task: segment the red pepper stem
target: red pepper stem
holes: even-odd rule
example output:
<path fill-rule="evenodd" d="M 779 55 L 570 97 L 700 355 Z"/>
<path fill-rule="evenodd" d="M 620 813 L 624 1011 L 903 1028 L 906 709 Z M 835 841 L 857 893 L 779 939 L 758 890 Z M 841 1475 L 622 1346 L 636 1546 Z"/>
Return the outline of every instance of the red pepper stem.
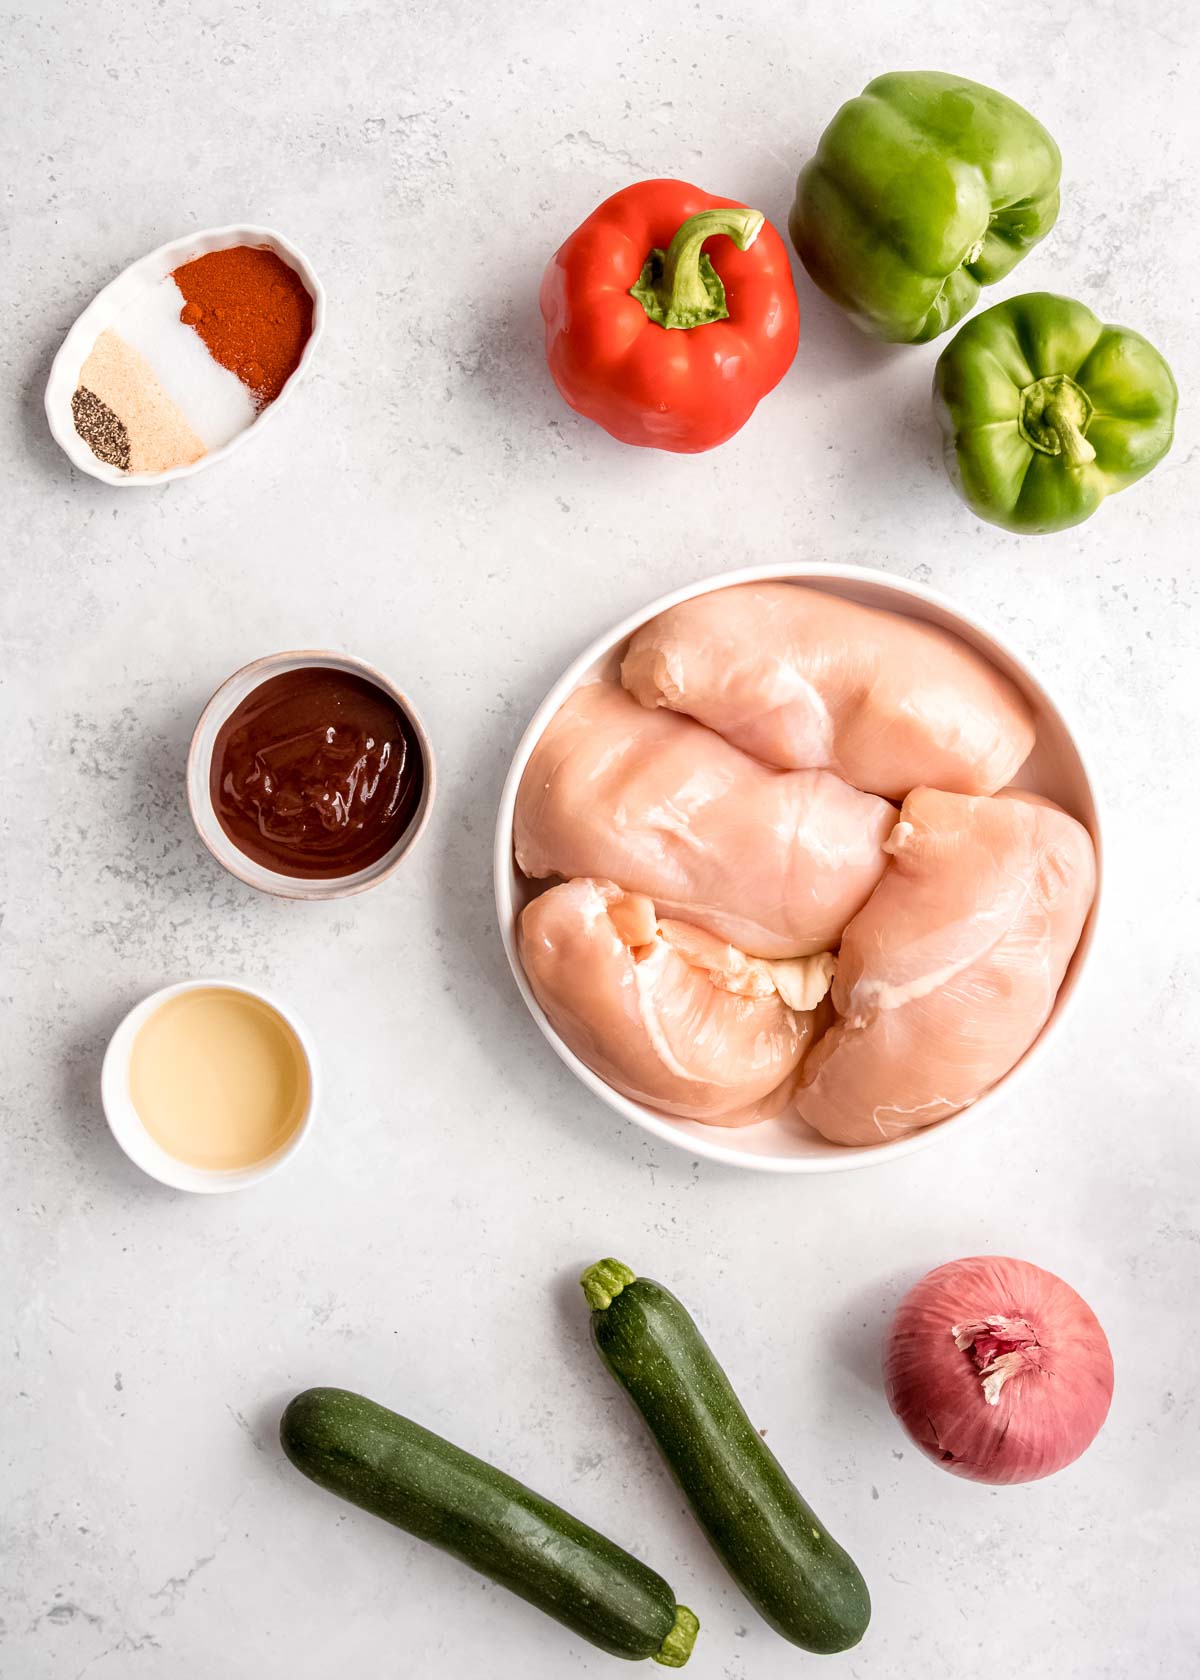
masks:
<path fill-rule="evenodd" d="M 707 240 L 719 234 L 729 237 L 739 250 L 745 251 L 753 244 L 765 222 L 761 212 L 743 207 L 730 207 L 700 212 L 687 219 L 678 229 L 665 252 L 660 249 L 652 250 L 631 293 L 642 305 L 649 319 L 666 329 L 687 329 L 728 317 L 724 286 L 702 247 Z"/>
<path fill-rule="evenodd" d="M 763 213 L 750 209 L 719 209 L 696 214 L 683 223 L 672 239 L 665 256 L 662 290 L 666 300 L 668 313 L 684 313 L 691 309 L 704 307 L 708 300 L 699 271 L 702 245 L 710 238 L 719 234 L 727 235 L 741 251 L 747 250 L 755 241 L 764 223 Z"/>

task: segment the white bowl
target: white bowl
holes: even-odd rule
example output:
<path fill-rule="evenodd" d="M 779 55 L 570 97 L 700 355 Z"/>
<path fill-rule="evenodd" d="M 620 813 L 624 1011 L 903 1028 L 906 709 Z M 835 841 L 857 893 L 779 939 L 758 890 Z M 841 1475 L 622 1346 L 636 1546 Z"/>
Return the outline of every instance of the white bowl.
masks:
<path fill-rule="evenodd" d="M 798 564 L 763 566 L 734 571 L 676 590 L 634 613 L 592 642 L 558 679 L 536 711 L 517 748 L 502 791 L 495 834 L 494 865 L 496 905 L 506 954 L 520 993 L 546 1039 L 581 1082 L 624 1118 L 689 1153 L 741 1167 L 771 1172 L 827 1172 L 872 1165 L 922 1149 L 999 1107 L 1013 1080 L 1033 1066 L 1063 1020 L 1093 942 L 1101 883 L 1101 838 L 1097 792 L 1077 735 L 1045 688 L 1012 647 L 968 613 L 927 588 L 883 572 L 836 565 Z M 682 601 L 737 584 L 763 581 L 791 581 L 811 585 L 831 594 L 946 628 L 983 654 L 1022 691 L 1034 711 L 1038 743 L 1015 783 L 1050 797 L 1087 827 L 1096 845 L 1098 892 L 1051 1014 L 1038 1039 L 1014 1069 L 970 1107 L 941 1122 L 898 1139 L 872 1146 L 837 1146 L 796 1121 L 771 1120 L 744 1128 L 728 1129 L 674 1119 L 618 1093 L 589 1069 L 560 1038 L 534 997 L 518 957 L 515 926 L 522 908 L 547 885 L 525 879 L 515 865 L 512 823 L 518 787 L 526 765 L 549 721 L 577 686 L 600 675 L 615 676 L 624 644 L 640 625 Z"/>
<path fill-rule="evenodd" d="M 424 831 L 431 813 L 436 785 L 436 770 L 432 746 L 422 721 L 407 696 L 376 668 L 352 656 L 325 650 L 302 650 L 265 656 L 235 672 L 215 692 L 204 709 L 193 733 L 187 764 L 186 780 L 189 808 L 200 838 L 219 863 L 242 882 L 275 896 L 309 900 L 328 900 L 350 896 L 374 887 L 393 873 Z M 420 801 L 409 823 L 390 849 L 373 863 L 351 874 L 332 878 L 294 877 L 268 868 L 243 854 L 222 827 L 211 799 L 210 778 L 212 757 L 218 732 L 236 707 L 255 689 L 272 676 L 307 667 L 331 668 L 364 678 L 380 689 L 401 711 L 413 730 L 424 764 L 424 782 Z"/>
<path fill-rule="evenodd" d="M 269 227 L 233 224 L 192 233 L 162 246 L 132 264 L 97 294 L 72 325 L 52 364 L 45 394 L 45 407 L 52 435 L 77 468 L 108 484 L 121 487 L 154 486 L 196 474 L 223 460 L 260 430 L 286 402 L 308 370 L 325 325 L 326 294 L 309 261 L 297 247 Z M 196 257 L 238 245 L 267 246 L 298 274 L 313 300 L 312 329 L 299 362 L 277 398 L 226 443 L 191 463 L 155 473 L 129 473 L 99 460 L 75 428 L 71 405 L 82 367 L 100 333 L 107 329 L 138 295 L 158 285 L 173 270 Z"/>
<path fill-rule="evenodd" d="M 298 1152 L 311 1127 L 318 1102 L 318 1072 L 311 1039 L 293 1012 L 268 992 L 246 983 L 215 979 L 200 979 L 169 986 L 148 996 L 125 1016 L 109 1042 L 101 1072 L 101 1101 L 112 1135 L 129 1159 L 149 1176 L 172 1188 L 201 1193 L 219 1193 L 252 1187 L 275 1172 Z M 268 1005 L 292 1031 L 301 1049 L 309 1077 L 309 1100 L 300 1121 L 282 1146 L 272 1155 L 248 1167 L 232 1169 L 209 1169 L 186 1163 L 167 1153 L 147 1130 L 134 1105 L 130 1090 L 130 1060 L 134 1041 L 142 1026 L 161 1006 L 182 993 L 201 989 L 218 989 L 243 993 Z"/>

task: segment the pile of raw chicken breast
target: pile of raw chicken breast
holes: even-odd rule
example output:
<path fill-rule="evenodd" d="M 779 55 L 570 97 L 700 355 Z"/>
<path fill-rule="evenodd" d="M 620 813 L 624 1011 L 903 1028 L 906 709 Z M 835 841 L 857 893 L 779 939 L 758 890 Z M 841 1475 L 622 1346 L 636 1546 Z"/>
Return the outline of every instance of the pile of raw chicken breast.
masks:
<path fill-rule="evenodd" d="M 1088 830 L 1046 798 L 1008 786 L 1035 744 L 1034 720 L 1021 692 L 978 653 L 944 630 L 791 583 L 757 583 L 707 593 L 669 609 L 633 634 L 616 680 L 579 687 L 547 726 L 524 772 L 514 815 L 517 864 L 528 878 L 559 881 L 526 905 L 518 925 L 521 962 L 544 1013 L 573 1053 L 620 1093 L 674 1116 L 729 1127 L 784 1116 L 845 1145 L 875 1144 L 940 1120 L 972 1103 L 1019 1061 L 1046 1022 L 1093 900 L 1096 862 Z"/>

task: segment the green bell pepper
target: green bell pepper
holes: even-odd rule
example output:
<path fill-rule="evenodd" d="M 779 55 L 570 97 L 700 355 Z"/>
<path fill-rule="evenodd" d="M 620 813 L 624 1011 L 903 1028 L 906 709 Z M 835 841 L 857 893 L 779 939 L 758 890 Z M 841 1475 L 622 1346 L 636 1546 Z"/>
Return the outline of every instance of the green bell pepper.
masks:
<path fill-rule="evenodd" d="M 966 79 L 939 72 L 900 72 L 878 77 L 838 111 L 820 140 L 818 150 L 799 175 L 789 226 L 793 243 L 811 277 L 869 334 L 890 342 L 927 342 L 951 327 L 975 305 L 980 287 L 1002 279 L 1053 226 L 1059 207 L 1060 153 L 1052 138 L 1028 112 L 1002 94 Z"/>
<path fill-rule="evenodd" d="M 1029 293 L 997 304 L 966 323 L 941 354 L 935 369 L 934 402 L 944 431 L 946 468 L 964 500 L 980 518 L 1018 533 L 1049 533 L 1087 520 L 1107 495 L 1123 489 L 1150 471 L 1171 447 L 1178 393 L 1171 371 L 1158 351 L 1136 332 L 1104 324 L 1079 302 L 1046 293 Z"/>

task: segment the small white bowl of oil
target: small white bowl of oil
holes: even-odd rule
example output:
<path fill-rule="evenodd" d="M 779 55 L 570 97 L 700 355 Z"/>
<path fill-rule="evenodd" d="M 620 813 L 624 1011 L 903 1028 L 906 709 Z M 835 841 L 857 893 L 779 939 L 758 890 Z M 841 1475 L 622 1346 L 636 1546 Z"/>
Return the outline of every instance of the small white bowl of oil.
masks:
<path fill-rule="evenodd" d="M 101 1101 L 112 1134 L 126 1155 L 147 1174 L 172 1188 L 203 1193 L 230 1191 L 256 1185 L 294 1156 L 311 1127 L 318 1096 L 317 1067 L 309 1036 L 293 1012 L 263 990 L 241 982 L 202 978 L 173 985 L 151 994 L 126 1015 L 110 1041 L 101 1072 Z"/>

